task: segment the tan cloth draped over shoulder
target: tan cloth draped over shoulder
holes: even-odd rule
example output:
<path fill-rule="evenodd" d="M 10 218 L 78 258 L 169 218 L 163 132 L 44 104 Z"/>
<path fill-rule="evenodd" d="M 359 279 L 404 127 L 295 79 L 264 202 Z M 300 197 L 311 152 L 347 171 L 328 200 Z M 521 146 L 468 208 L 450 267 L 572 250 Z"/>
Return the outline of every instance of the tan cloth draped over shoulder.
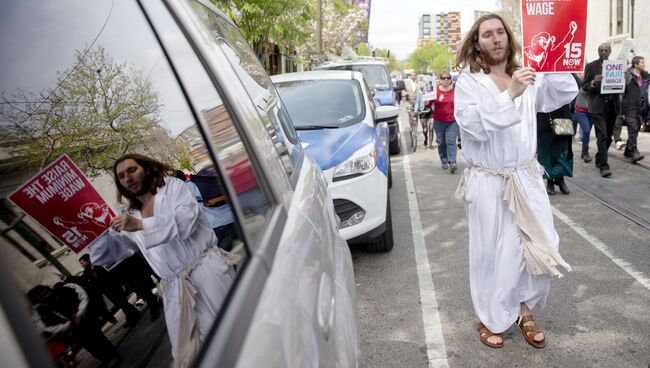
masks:
<path fill-rule="evenodd" d="M 519 181 L 515 173 L 521 170 L 526 170 L 531 177 L 541 177 L 541 167 L 536 160 L 532 160 L 522 167 L 512 167 L 496 169 L 473 166 L 463 175 L 456 191 L 456 198 L 459 200 L 463 199 L 467 182 L 473 170 L 503 177 L 505 181 L 503 193 L 503 199 L 508 205 L 509 210 L 514 214 L 515 222 L 519 229 L 526 262 L 526 269 L 529 274 L 536 276 L 545 274 L 554 277 L 560 277 L 564 275 L 557 269 L 558 264 L 571 273 L 571 266 L 565 262 L 559 253 L 554 247 L 535 215 L 528 205 Z"/>
<path fill-rule="evenodd" d="M 191 279 L 191 274 L 211 252 L 217 253 L 228 265 L 232 265 L 236 263 L 233 255 L 215 246 L 205 250 L 190 267 L 189 267 L 177 275 L 180 283 L 180 311 L 179 331 L 177 339 L 177 346 L 172 367 L 177 368 L 191 367 L 200 351 L 200 344 L 199 331 L 195 309 L 197 290 Z M 160 286 L 163 293 L 169 289 L 171 281 L 167 279 L 161 279 Z"/>

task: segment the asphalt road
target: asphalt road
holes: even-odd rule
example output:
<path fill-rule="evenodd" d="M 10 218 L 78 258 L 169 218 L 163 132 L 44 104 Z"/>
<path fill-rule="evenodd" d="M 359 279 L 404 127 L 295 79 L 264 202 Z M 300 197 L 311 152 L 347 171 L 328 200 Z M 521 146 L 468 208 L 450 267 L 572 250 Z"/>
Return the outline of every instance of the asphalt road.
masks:
<path fill-rule="evenodd" d="M 365 253 L 361 247 L 352 248 L 356 275 L 361 335 L 361 367 L 630 367 L 650 367 L 650 231 L 611 208 L 621 209 L 650 222 L 650 170 L 612 158 L 610 165 L 614 174 L 610 179 L 601 178 L 593 164 L 586 164 L 576 158 L 574 178 L 569 183 L 571 194 L 551 196 L 556 227 L 561 239 L 560 252 L 575 271 L 553 281 L 545 310 L 533 311 L 548 340 L 547 348 L 538 350 L 528 345 L 516 326 L 506 332 L 504 349 L 491 349 L 480 343 L 469 293 L 467 224 L 462 203 L 456 202 L 453 195 L 460 176 L 441 169 L 437 151 L 422 148 L 422 136 L 416 153 L 405 152 L 392 158 L 393 184 L 391 199 L 395 248 L 387 254 Z M 647 142 L 645 161 L 649 161 L 650 135 L 643 132 L 640 141 Z M 573 152 L 580 153 L 576 144 Z"/>

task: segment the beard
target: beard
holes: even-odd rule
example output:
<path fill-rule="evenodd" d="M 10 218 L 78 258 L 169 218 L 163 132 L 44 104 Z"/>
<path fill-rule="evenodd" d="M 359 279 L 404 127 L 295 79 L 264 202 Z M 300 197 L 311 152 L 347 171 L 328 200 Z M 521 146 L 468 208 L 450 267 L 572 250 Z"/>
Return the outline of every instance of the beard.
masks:
<path fill-rule="evenodd" d="M 481 58 L 488 66 L 492 66 L 497 65 L 507 60 L 510 55 L 510 51 L 508 46 L 507 43 L 504 47 L 504 51 L 503 56 L 497 58 L 493 58 L 490 53 L 489 51 L 483 49 L 483 47 L 479 46 L 479 54 Z"/>
<path fill-rule="evenodd" d="M 134 199 L 135 199 L 139 196 L 143 195 L 150 191 L 152 180 L 148 175 L 147 175 L 140 184 L 139 188 L 138 188 L 134 191 L 131 190 L 127 187 L 122 186 L 127 194 L 128 192 L 128 194 L 127 198 Z"/>

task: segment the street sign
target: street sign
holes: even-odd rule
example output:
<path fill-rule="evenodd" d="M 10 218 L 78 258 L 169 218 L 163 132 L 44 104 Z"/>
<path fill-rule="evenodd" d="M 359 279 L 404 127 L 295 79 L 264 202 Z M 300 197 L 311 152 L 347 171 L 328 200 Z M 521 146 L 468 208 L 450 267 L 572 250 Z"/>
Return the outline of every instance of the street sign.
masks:
<path fill-rule="evenodd" d="M 627 62 L 624 60 L 603 60 L 603 78 L 601 82 L 601 94 L 609 94 L 624 93 L 625 87 L 625 71 Z"/>
<path fill-rule="evenodd" d="M 8 197 L 14 204 L 40 224 L 56 238 L 76 253 L 80 252 L 108 229 L 111 221 L 115 214 L 93 187 L 81 171 L 65 153 L 39 172 L 10 195 Z"/>
<path fill-rule="evenodd" d="M 532 67 L 538 72 L 581 72 L 584 68 L 584 54 L 587 20 L 587 0 L 521 0 L 522 12 L 522 41 L 524 66 Z"/>

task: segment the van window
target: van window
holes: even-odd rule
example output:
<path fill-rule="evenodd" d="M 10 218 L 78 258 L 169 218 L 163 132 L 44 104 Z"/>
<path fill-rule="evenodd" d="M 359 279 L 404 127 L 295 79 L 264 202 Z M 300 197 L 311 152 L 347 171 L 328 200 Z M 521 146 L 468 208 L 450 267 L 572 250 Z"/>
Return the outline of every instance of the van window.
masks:
<path fill-rule="evenodd" d="M 289 180 L 294 169 L 290 156 L 294 146 L 298 143 L 297 135 L 292 127 L 281 120 L 282 127 L 278 125 L 276 120 L 271 117 L 273 107 L 278 103 L 278 98 L 271 81 L 257 57 L 245 40 L 238 29 L 225 19 L 215 16 L 214 12 L 199 2 L 194 2 L 193 7 L 200 20 L 211 35 L 210 39 L 219 47 L 230 61 L 230 65 L 257 109 L 260 119 L 242 121 L 252 130 L 259 133 L 265 132 L 264 139 L 271 143 L 273 151 L 262 153 L 274 158 L 267 161 L 271 169 L 279 174 L 282 172 L 287 180 L 277 182 L 283 193 L 292 190 Z"/>

